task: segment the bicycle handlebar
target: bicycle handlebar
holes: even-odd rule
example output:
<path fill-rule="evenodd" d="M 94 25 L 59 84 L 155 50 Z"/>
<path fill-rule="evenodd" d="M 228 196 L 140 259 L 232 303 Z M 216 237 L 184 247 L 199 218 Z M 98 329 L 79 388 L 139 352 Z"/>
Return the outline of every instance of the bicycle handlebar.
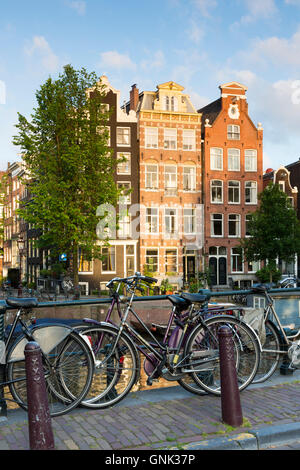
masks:
<path fill-rule="evenodd" d="M 158 279 L 152 278 L 149 276 L 145 276 L 138 272 L 136 272 L 135 275 L 125 278 L 120 278 L 118 277 L 114 278 L 107 283 L 106 286 L 108 288 L 117 282 L 119 283 L 123 282 L 129 285 L 133 284 L 134 281 L 141 281 L 145 282 L 149 284 L 156 283 Z"/>

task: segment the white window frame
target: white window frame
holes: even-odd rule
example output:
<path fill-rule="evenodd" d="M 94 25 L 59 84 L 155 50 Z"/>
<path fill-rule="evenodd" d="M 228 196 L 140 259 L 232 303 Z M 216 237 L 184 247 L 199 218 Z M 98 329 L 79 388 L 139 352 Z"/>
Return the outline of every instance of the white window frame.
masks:
<path fill-rule="evenodd" d="M 152 163 L 146 163 L 145 166 L 145 189 L 151 190 L 155 190 L 158 189 L 159 185 L 159 177 L 158 164 Z M 149 171 L 149 167 L 155 167 L 155 171 L 152 171 L 154 170 Z M 150 181 L 150 185 L 148 185 L 148 177 Z"/>
<path fill-rule="evenodd" d="M 224 218 L 223 214 L 217 213 L 212 213 L 210 217 L 211 221 L 211 237 L 216 238 L 222 238 L 224 235 Z M 218 222 L 216 221 L 221 222 L 221 234 L 216 235 L 215 233 L 214 226 L 214 222 Z M 214 216 L 222 216 L 220 217 L 214 218 L 216 217 Z"/>
<path fill-rule="evenodd" d="M 158 208 L 154 207 L 147 207 L 145 212 L 146 218 L 145 228 L 147 234 L 156 234 L 156 236 L 159 232 L 159 212 Z M 150 230 L 156 223 L 156 231 L 152 230 Z M 150 223 L 147 221 L 150 220 Z"/>
<path fill-rule="evenodd" d="M 164 212 L 164 227 L 165 235 L 169 236 L 173 236 L 178 234 L 178 226 L 177 213 L 177 209 L 175 208 L 169 207 L 165 207 Z"/>
<path fill-rule="evenodd" d="M 249 216 L 251 217 L 251 214 L 246 214 L 245 217 L 245 237 L 250 237 L 249 233 L 248 235 L 247 232 L 247 224 L 249 220 L 246 219 L 250 217 Z"/>
<path fill-rule="evenodd" d="M 250 172 L 256 172 L 257 170 L 257 150 L 253 149 L 245 149 L 244 153 L 245 163 L 245 171 Z"/>
<path fill-rule="evenodd" d="M 196 189 L 196 167 L 194 166 L 190 166 L 187 165 L 183 166 L 183 191 L 195 191 Z"/>
<path fill-rule="evenodd" d="M 156 260 L 157 270 L 155 271 L 149 271 L 153 273 L 159 272 L 159 262 L 160 258 L 159 253 L 159 248 L 155 247 L 147 247 L 145 251 L 145 263 L 148 269 L 149 269 L 149 264 L 147 262 L 147 257 L 150 255 L 147 255 L 147 252 L 152 251 L 154 252 L 155 250 L 157 253 L 157 255 L 152 255 Z"/>
<path fill-rule="evenodd" d="M 104 274 L 116 273 L 116 245 L 111 245 L 107 247 L 102 247 L 102 253 L 103 255 L 103 250 L 107 250 L 106 249 L 110 252 L 110 250 L 113 249 L 114 249 L 114 270 L 107 270 L 107 271 L 103 269 L 103 261 L 101 261 L 101 272 Z M 111 256 L 111 254 L 110 253 L 107 255 Z"/>
<path fill-rule="evenodd" d="M 196 232 L 196 212 L 194 208 L 184 208 L 183 211 L 183 233 L 188 235 L 195 234 Z"/>
<path fill-rule="evenodd" d="M 240 270 L 234 270 L 234 264 L 238 265 L 237 258 L 242 255 L 237 253 L 233 253 L 233 251 L 237 249 L 237 247 L 232 247 L 231 250 L 230 254 L 231 258 L 230 263 L 231 261 L 231 273 L 243 273 L 244 271 L 244 264 L 242 260 L 241 263 L 242 269 Z"/>
<path fill-rule="evenodd" d="M 230 140 L 240 140 L 240 126 L 238 125 L 233 124 L 229 124 L 228 126 L 227 124 L 227 139 Z"/>
<path fill-rule="evenodd" d="M 223 148 L 213 147 L 211 148 L 210 149 L 210 169 L 213 170 L 223 170 Z"/>
<path fill-rule="evenodd" d="M 182 145 L 182 149 L 185 151 L 194 151 L 196 148 L 196 134 L 195 129 L 183 129 L 182 140 L 183 138 Z"/>
<path fill-rule="evenodd" d="M 169 272 L 173 272 L 173 271 L 167 271 L 167 252 L 173 251 L 176 252 L 176 270 L 174 272 L 178 272 L 178 249 L 173 247 L 167 248 L 166 246 L 164 255 L 165 265 L 165 273 Z"/>
<path fill-rule="evenodd" d="M 215 179 L 210 181 L 210 187 L 211 203 L 214 204 L 222 204 L 223 202 L 223 181 L 221 180 Z M 220 189 L 221 193 L 221 197 L 219 200 L 216 196 L 215 198 L 213 192 L 219 193 L 218 189 Z M 217 184 L 219 185 L 214 184 L 217 182 L 222 184 L 221 185 Z M 217 196 L 217 193 L 216 195 Z"/>
<path fill-rule="evenodd" d="M 249 261 L 248 264 L 248 272 L 250 273 L 254 273 L 260 269 L 260 264 L 262 263 L 258 260 L 259 261 Z M 253 269 L 251 265 L 253 264 Z"/>
<path fill-rule="evenodd" d="M 240 186 L 240 181 L 236 180 L 229 180 L 228 183 L 228 204 L 240 204 L 240 197 L 241 195 L 240 190 L 241 184 Z M 230 200 L 230 189 L 232 193 L 232 194 L 233 198 L 232 196 L 233 201 Z M 238 194 L 238 201 L 235 201 L 235 195 Z M 237 185 L 233 185 L 230 183 L 238 183 Z"/>
<path fill-rule="evenodd" d="M 177 129 L 175 128 L 164 128 L 164 149 L 167 150 L 176 150 L 177 148 Z"/>
<path fill-rule="evenodd" d="M 117 234 L 118 238 L 125 239 L 130 238 L 131 236 L 131 217 L 127 210 L 125 213 L 121 213 L 119 214 L 118 225 L 119 226 Z"/>
<path fill-rule="evenodd" d="M 233 238 L 235 238 L 240 237 L 241 227 L 241 218 L 240 214 L 228 214 L 228 237 Z M 230 222 L 233 222 L 235 227 L 235 234 L 230 234 Z"/>
<path fill-rule="evenodd" d="M 228 163 L 228 171 L 240 171 L 240 150 L 236 148 L 229 148 L 227 149 Z"/>
<path fill-rule="evenodd" d="M 164 184 L 165 190 L 172 190 L 176 189 L 177 191 L 177 165 L 173 164 L 166 164 L 164 167 Z M 175 169 L 175 171 L 172 171 L 170 172 L 166 170 L 169 168 Z"/>
<path fill-rule="evenodd" d="M 118 181 L 117 184 L 118 191 L 122 186 L 127 186 L 129 187 L 125 190 L 127 191 L 127 189 L 130 191 L 129 194 L 125 195 L 120 195 L 119 198 L 118 203 L 121 205 L 126 205 L 131 204 L 131 182 L 129 181 Z"/>
<path fill-rule="evenodd" d="M 158 127 L 146 127 L 145 130 L 145 148 L 152 148 L 157 149 L 158 147 Z"/>
<path fill-rule="evenodd" d="M 119 126 L 116 129 L 116 145 L 119 147 L 130 147 L 131 145 L 131 127 Z M 119 131 L 121 130 L 123 131 L 122 140 L 122 142 L 119 142 L 119 136 L 120 138 Z M 129 131 L 127 133 L 128 138 L 128 142 L 126 142 L 126 136 L 124 139 L 124 133 L 125 131 Z"/>
<path fill-rule="evenodd" d="M 117 175 L 130 175 L 131 173 L 131 153 L 129 152 L 118 152 L 117 155 L 117 159 L 126 158 L 126 161 L 124 161 L 120 163 L 118 163 L 117 168 Z"/>
<path fill-rule="evenodd" d="M 257 182 L 255 181 L 245 181 L 245 204 L 250 205 L 257 204 Z M 254 186 L 249 188 L 250 202 L 246 200 L 246 193 L 248 188 L 247 184 L 249 183 Z"/>

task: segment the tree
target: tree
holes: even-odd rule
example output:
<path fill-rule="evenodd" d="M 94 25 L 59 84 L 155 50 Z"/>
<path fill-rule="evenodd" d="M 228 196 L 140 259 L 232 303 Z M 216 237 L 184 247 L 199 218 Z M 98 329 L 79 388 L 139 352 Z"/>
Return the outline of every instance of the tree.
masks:
<path fill-rule="evenodd" d="M 71 65 L 67 65 L 57 79 L 48 78 L 36 93 L 37 104 L 30 121 L 20 114 L 18 116 L 18 135 L 14 137 L 14 144 L 20 146 L 26 168 L 26 183 L 31 196 L 28 202 L 20 208 L 19 214 L 41 232 L 38 243 L 40 247 L 50 248 L 56 256 L 65 253 L 72 266 L 74 284 L 78 285 L 78 254 L 81 250 L 88 260 L 102 256 L 96 233 L 96 227 L 101 217 L 97 213 L 98 206 L 109 202 L 114 206 L 117 202 L 117 189 L 114 180 L 114 172 L 116 160 L 108 146 L 108 132 L 106 127 L 109 116 L 102 104 L 104 93 L 103 88 L 95 73 L 88 73 L 84 68 L 77 72 Z"/>
<path fill-rule="evenodd" d="M 278 184 L 270 183 L 259 196 L 260 204 L 259 208 L 251 214 L 248 227 L 250 238 L 245 238 L 240 241 L 240 247 L 243 251 L 244 256 L 247 261 L 253 261 L 264 260 L 266 263 L 266 267 L 270 275 L 270 282 L 272 282 L 272 273 L 276 271 L 276 259 L 280 258 L 285 261 L 289 262 L 293 260 L 296 254 L 300 252 L 300 224 L 295 211 L 285 193 L 281 191 Z"/>

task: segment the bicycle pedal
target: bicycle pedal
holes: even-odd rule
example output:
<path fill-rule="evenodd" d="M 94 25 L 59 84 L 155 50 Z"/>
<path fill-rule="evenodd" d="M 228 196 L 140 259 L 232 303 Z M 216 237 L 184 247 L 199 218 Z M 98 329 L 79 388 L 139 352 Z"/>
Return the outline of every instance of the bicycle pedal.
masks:
<path fill-rule="evenodd" d="M 153 378 L 152 380 L 149 376 L 146 383 L 147 383 L 147 386 L 152 386 L 153 384 Z"/>

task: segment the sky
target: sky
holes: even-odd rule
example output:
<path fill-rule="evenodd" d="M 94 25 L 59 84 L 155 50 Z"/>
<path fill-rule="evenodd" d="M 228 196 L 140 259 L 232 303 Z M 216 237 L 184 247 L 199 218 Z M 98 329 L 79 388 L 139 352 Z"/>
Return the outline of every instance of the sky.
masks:
<path fill-rule="evenodd" d="M 49 76 L 57 78 L 67 63 L 78 69 L 85 68 L 90 72 L 96 72 L 99 77 L 105 73 L 114 88 L 120 90 L 122 102 L 129 99 L 129 91 L 133 83 L 141 90 L 155 90 L 158 84 L 172 80 L 183 86 L 197 109 L 220 97 L 219 85 L 231 81 L 237 81 L 248 87 L 247 96 L 250 116 L 255 125 L 260 121 L 264 129 L 264 169 L 274 168 L 294 162 L 300 158 L 300 0 L 154 0 L 150 1 L 124 0 L 10 0 L 0 0 L 0 170 L 6 170 L 8 162 L 20 161 L 20 149 L 12 144 L 13 137 L 17 132 L 18 112 L 29 118 L 35 108 L 35 93 Z"/>

